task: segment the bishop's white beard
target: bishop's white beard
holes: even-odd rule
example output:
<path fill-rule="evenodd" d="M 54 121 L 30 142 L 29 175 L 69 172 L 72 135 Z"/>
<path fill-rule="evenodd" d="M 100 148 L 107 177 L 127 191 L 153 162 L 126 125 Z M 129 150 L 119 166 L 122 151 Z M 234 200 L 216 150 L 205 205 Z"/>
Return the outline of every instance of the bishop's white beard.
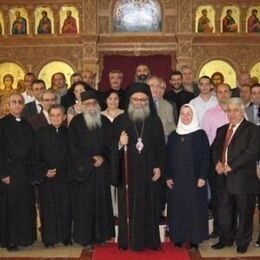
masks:
<path fill-rule="evenodd" d="M 145 105 L 144 107 L 138 108 L 134 108 L 134 106 L 130 103 L 128 107 L 128 114 L 131 120 L 135 122 L 136 121 L 142 121 L 147 118 L 150 114 L 150 109 L 149 104 Z"/>
<path fill-rule="evenodd" d="M 97 105 L 95 109 L 94 107 L 91 111 L 87 111 L 86 108 L 83 112 L 84 119 L 88 129 L 91 130 L 98 128 L 100 128 L 102 126 L 101 115 L 101 109 L 99 105 Z"/>

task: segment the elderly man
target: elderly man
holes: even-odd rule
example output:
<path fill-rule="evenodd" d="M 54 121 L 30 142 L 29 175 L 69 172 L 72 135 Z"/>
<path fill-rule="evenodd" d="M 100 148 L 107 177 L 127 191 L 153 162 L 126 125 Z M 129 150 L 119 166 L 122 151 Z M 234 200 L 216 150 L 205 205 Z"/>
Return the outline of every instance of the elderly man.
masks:
<path fill-rule="evenodd" d="M 100 107 L 96 93 L 90 90 L 81 93 L 81 99 L 83 107 L 83 113 L 74 117 L 70 124 L 69 131 L 69 141 L 70 153 L 72 157 L 69 175 L 69 180 L 74 183 L 73 190 L 73 198 L 72 202 L 73 206 L 74 226 L 74 241 L 84 246 L 90 250 L 94 243 L 102 243 L 111 238 L 114 234 L 112 206 L 110 190 L 109 167 L 109 159 L 110 121 L 100 113 Z"/>
<path fill-rule="evenodd" d="M 245 114 L 243 101 L 238 98 L 231 98 L 227 103 L 227 112 L 229 123 L 221 127 L 217 130 L 217 134 L 212 147 L 212 152 L 213 164 L 217 175 L 216 180 L 218 201 L 219 241 L 211 247 L 217 249 L 221 249 L 225 247 L 233 245 L 234 238 L 237 245 L 237 253 L 245 253 L 252 238 L 253 220 L 253 215 L 255 204 L 255 197 L 259 187 L 256 172 L 256 164 L 260 151 L 260 135 L 259 128 L 252 123 L 244 119 Z M 237 229 L 235 231 L 233 221 L 234 209 L 236 209 L 239 220 Z"/>
<path fill-rule="evenodd" d="M 42 128 L 36 132 L 36 139 L 34 148 L 36 176 L 40 184 L 40 200 L 41 224 L 42 222 L 41 231 L 42 240 L 46 248 L 47 247 L 53 247 L 56 243 L 61 242 L 65 245 L 71 244 L 71 215 L 69 201 L 69 185 L 67 181 L 67 174 L 69 157 L 68 150 L 67 128 L 62 125 L 65 118 L 65 111 L 63 107 L 59 105 L 52 105 L 49 109 L 50 124 Z"/>
<path fill-rule="evenodd" d="M 165 137 L 167 141 L 168 136 L 172 131 L 176 129 L 176 126 L 175 121 L 173 115 L 173 108 L 170 103 L 163 99 L 163 98 L 160 94 L 161 81 L 158 77 L 154 76 L 152 76 L 147 80 L 147 84 L 151 87 L 150 88 L 157 113 L 160 118 L 162 122 L 165 136 Z"/>
<path fill-rule="evenodd" d="M 151 72 L 149 67 L 147 65 L 143 64 L 139 64 L 136 68 L 135 75 L 135 82 L 141 82 L 145 83 L 147 79 L 151 76 Z"/>
<path fill-rule="evenodd" d="M 0 206 L 0 245 L 7 248 L 10 251 L 17 251 L 19 246 L 28 246 L 32 244 L 36 238 L 35 208 L 33 202 L 33 192 L 32 187 L 30 184 L 32 180 L 32 159 L 33 137 L 33 130 L 29 123 L 23 118 L 20 116 L 24 107 L 24 100 L 21 94 L 13 93 L 10 97 L 9 103 L 10 107 L 10 114 L 6 116 L 1 120 L 0 133 Z"/>
<path fill-rule="evenodd" d="M 158 192 L 160 184 L 159 180 L 164 168 L 165 147 L 164 134 L 162 124 L 158 116 L 150 112 L 149 97 L 151 96 L 150 90 L 148 85 L 144 83 L 133 83 L 129 89 L 129 104 L 126 113 L 117 117 L 114 122 L 114 136 L 113 140 L 111 161 L 112 167 L 112 184 L 118 186 L 119 198 L 119 230 L 118 241 L 120 249 L 127 249 L 129 245 L 132 250 L 140 251 L 149 248 L 156 250 L 160 249 L 159 224 L 159 219 L 161 207 Z M 126 201 L 125 178 L 120 166 L 123 162 L 122 160 L 123 146 L 127 147 L 128 160 L 126 165 L 129 179 L 128 197 L 129 201 L 129 211 L 126 210 Z M 130 218 L 129 229 L 127 227 L 127 219 Z"/>

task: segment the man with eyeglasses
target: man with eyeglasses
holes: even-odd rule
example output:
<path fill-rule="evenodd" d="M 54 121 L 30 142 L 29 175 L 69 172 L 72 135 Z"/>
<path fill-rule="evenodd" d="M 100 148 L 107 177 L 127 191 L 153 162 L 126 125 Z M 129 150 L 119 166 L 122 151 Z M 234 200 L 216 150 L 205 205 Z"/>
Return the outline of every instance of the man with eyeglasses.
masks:
<path fill-rule="evenodd" d="M 30 185 L 32 178 L 32 159 L 33 137 L 33 130 L 30 124 L 21 116 L 24 105 L 24 100 L 21 94 L 15 93 L 10 95 L 9 105 L 10 107 L 10 114 L 6 116 L 1 120 L 0 131 L 0 207 L 0 245 L 10 251 L 17 251 L 20 246 L 26 247 L 31 245 L 36 239 L 36 225 L 35 210 L 32 197 L 33 193 L 32 186 Z"/>
<path fill-rule="evenodd" d="M 30 118 L 29 121 L 31 124 L 34 130 L 37 130 L 49 124 L 50 124 L 49 114 L 48 111 L 53 105 L 57 103 L 57 97 L 53 91 L 51 90 L 46 90 L 42 95 L 40 103 L 42 107 L 42 111 L 38 114 Z"/>
<path fill-rule="evenodd" d="M 126 113 L 120 115 L 113 121 L 113 132 L 114 136 L 112 146 L 111 156 L 112 174 L 112 184 L 118 187 L 119 199 L 119 231 L 118 240 L 119 250 L 131 249 L 137 251 L 141 251 L 147 248 L 154 250 L 159 250 L 161 246 L 159 234 L 159 218 L 161 214 L 161 201 L 158 192 L 161 186 L 160 178 L 164 167 L 165 143 L 163 127 L 160 118 L 150 110 L 150 103 L 153 103 L 151 92 L 149 86 L 144 83 L 135 83 L 128 87 L 129 104 Z M 123 159 L 123 147 L 127 147 L 127 168 L 129 178 L 129 182 L 125 184 L 125 178 L 122 166 L 126 163 Z M 128 197 L 129 205 L 129 210 L 126 209 L 126 197 Z M 129 196 L 126 195 L 125 186 L 129 187 L 128 192 Z"/>

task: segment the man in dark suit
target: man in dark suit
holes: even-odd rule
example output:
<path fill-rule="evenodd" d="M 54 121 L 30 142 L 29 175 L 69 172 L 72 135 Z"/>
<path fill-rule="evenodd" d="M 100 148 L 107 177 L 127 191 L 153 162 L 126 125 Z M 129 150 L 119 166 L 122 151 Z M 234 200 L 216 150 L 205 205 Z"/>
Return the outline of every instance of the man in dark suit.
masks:
<path fill-rule="evenodd" d="M 228 246 L 232 246 L 235 237 L 238 253 L 245 253 L 252 238 L 253 219 L 253 215 L 255 204 L 255 196 L 258 189 L 258 182 L 256 172 L 256 163 L 260 150 L 260 135 L 259 128 L 252 123 L 244 119 L 244 108 L 243 101 L 238 98 L 231 98 L 228 102 L 227 112 L 229 123 L 217 129 L 217 134 L 212 146 L 212 160 L 217 174 L 216 185 L 218 201 L 219 233 L 220 241 L 211 247 L 218 250 Z M 233 217 L 236 208 L 239 221 L 235 235 L 235 227 Z"/>
<path fill-rule="evenodd" d="M 251 96 L 251 102 L 250 106 L 246 108 L 246 112 L 248 120 L 253 123 L 259 126 L 260 128 L 260 84 L 256 84 L 251 87 L 251 93 L 250 98 Z M 256 247 L 260 247 L 260 228 L 258 238 L 255 244 Z M 260 189 L 259 187 L 258 198 L 258 207 L 259 213 L 260 211 Z M 259 157 L 258 164 L 258 169 L 260 166 L 260 155 Z M 259 214 L 259 224 L 260 222 L 260 213 Z M 260 180 L 259 178 L 259 182 L 260 184 Z"/>
<path fill-rule="evenodd" d="M 33 82 L 32 87 L 33 94 L 35 98 L 35 100 L 26 104 L 23 110 L 22 115 L 22 116 L 28 120 L 33 116 L 38 114 L 41 112 L 42 108 L 42 107 L 40 103 L 41 97 L 46 88 L 45 83 L 44 81 L 39 79 Z"/>
<path fill-rule="evenodd" d="M 57 102 L 57 98 L 55 94 L 52 90 L 46 90 L 42 95 L 40 104 L 42 105 L 42 111 L 38 114 L 35 115 L 29 119 L 29 121 L 31 124 L 34 130 L 37 130 L 49 124 L 50 124 L 49 116 L 48 112 L 51 107 Z"/>

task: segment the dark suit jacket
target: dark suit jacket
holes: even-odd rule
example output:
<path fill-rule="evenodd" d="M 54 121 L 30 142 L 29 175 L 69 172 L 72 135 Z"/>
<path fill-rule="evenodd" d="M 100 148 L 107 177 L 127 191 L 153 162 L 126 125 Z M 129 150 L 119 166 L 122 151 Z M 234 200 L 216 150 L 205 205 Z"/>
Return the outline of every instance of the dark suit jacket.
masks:
<path fill-rule="evenodd" d="M 217 190 L 227 189 L 229 193 L 238 194 L 243 194 L 254 193 L 258 192 L 258 181 L 256 173 L 256 163 L 260 150 L 260 130 L 257 126 L 250 122 L 244 119 L 236 131 L 230 142 L 227 157 L 228 155 L 227 162 L 232 170 L 227 176 L 223 175 L 216 175 L 216 186 Z M 217 129 L 217 134 L 212 146 L 212 156 L 214 168 L 216 167 L 217 162 L 221 160 L 225 137 L 229 126 L 228 124 L 221 127 Z"/>
<path fill-rule="evenodd" d="M 38 114 L 36 102 L 34 101 L 27 103 L 24 108 L 22 114 L 22 116 L 28 120 L 33 116 Z"/>
<path fill-rule="evenodd" d="M 46 118 L 43 113 L 42 111 L 41 113 L 40 113 L 36 115 L 35 115 L 29 119 L 29 121 L 35 131 L 43 127 L 48 125 L 49 124 Z"/>

